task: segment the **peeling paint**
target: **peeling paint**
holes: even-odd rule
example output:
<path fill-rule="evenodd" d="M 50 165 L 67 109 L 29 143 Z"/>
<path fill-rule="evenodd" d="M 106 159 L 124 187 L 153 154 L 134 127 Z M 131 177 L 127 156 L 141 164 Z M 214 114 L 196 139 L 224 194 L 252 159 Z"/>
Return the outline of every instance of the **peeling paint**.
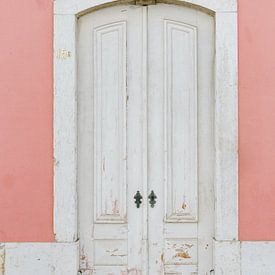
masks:
<path fill-rule="evenodd" d="M 125 257 L 128 255 L 125 253 L 119 252 L 119 250 L 117 249 L 113 249 L 115 250 L 106 250 L 107 253 L 110 253 L 110 256 L 121 257 Z"/>
<path fill-rule="evenodd" d="M 90 268 L 88 258 L 89 257 L 85 254 L 85 250 L 83 246 L 81 246 L 80 251 L 80 265 L 81 269 L 89 270 L 88 269 Z"/>
<path fill-rule="evenodd" d="M 187 259 L 191 258 L 191 257 L 187 251 L 182 251 L 184 252 L 179 252 L 172 258 L 180 258 Z"/>
<path fill-rule="evenodd" d="M 191 248 L 195 245 L 191 244 L 185 244 L 184 246 L 188 248 Z"/>
<path fill-rule="evenodd" d="M 184 202 L 183 201 L 182 208 L 184 211 L 187 207 L 187 204 Z"/>
<path fill-rule="evenodd" d="M 125 257 L 128 255 L 126 254 L 121 254 L 123 253 L 119 254 L 112 253 L 111 255 L 110 253 L 110 256 L 121 257 Z"/>
<path fill-rule="evenodd" d="M 164 263 L 164 253 L 162 253 L 160 257 L 162 263 Z"/>

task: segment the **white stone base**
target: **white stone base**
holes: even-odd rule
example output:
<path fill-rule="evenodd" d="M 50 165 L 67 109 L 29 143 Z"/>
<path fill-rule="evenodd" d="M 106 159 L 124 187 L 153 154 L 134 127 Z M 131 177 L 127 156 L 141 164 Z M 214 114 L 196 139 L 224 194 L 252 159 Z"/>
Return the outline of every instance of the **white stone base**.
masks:
<path fill-rule="evenodd" d="M 78 243 L 7 243 L 0 246 L 0 275 L 76 275 L 77 273 L 79 264 Z"/>
<path fill-rule="evenodd" d="M 275 241 L 256 242 L 222 241 L 214 241 L 215 257 L 215 275 L 275 275 Z"/>
<path fill-rule="evenodd" d="M 275 275 L 275 242 L 268 241 L 266 242 L 241 242 L 241 265 L 242 275 Z"/>
<path fill-rule="evenodd" d="M 6 243 L 0 245 L 0 275 L 77 275 L 79 264 L 79 248 L 78 243 Z M 215 275 L 271 275 L 275 274 L 275 241 L 261 242 L 215 241 Z"/>
<path fill-rule="evenodd" d="M 240 265 L 240 243 L 237 241 L 214 241 L 214 265 L 215 275 L 219 274 L 234 275 L 239 275 L 241 274 Z"/>

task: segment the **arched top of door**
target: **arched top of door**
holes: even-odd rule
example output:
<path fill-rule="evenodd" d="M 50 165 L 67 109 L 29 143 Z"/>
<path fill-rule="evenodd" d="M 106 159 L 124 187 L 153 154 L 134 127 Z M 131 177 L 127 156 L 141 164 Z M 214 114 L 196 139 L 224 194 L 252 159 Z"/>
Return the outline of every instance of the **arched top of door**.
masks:
<path fill-rule="evenodd" d="M 110 6 L 124 4 L 131 4 L 148 5 L 158 3 L 174 4 L 179 5 L 187 6 L 195 8 L 211 14 L 218 12 L 237 12 L 237 0 L 55 0 L 55 6 L 54 10 L 55 14 L 73 14 L 79 17 L 91 11 Z"/>

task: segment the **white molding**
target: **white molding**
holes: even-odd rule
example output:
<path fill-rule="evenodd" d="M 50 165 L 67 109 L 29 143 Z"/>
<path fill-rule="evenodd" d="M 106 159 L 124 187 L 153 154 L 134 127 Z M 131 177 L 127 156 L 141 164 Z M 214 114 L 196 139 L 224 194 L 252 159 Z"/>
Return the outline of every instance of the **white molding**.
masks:
<path fill-rule="evenodd" d="M 76 38 L 75 36 L 76 20 L 74 15 L 55 15 L 54 20 L 54 114 L 54 206 L 54 231 L 56 241 L 63 242 L 71 242 L 77 240 L 77 192 L 76 188 L 77 146 L 77 126 L 76 122 L 77 118 L 76 89 L 76 72 L 77 68 L 76 59 Z"/>
<path fill-rule="evenodd" d="M 76 15 L 81 13 L 93 7 L 106 4 L 112 2 L 124 2 L 128 0 L 109 1 L 111 0 L 55 0 L 54 5 L 54 14 L 72 14 Z M 191 4 L 205 8 L 215 12 L 237 12 L 237 0 L 188 0 L 184 1 L 180 0 L 177 2 L 184 2 L 188 4 Z"/>
<path fill-rule="evenodd" d="M 63 243 L 5 243 L 3 255 L 4 255 L 4 263 L 2 266 L 2 273 L 0 267 L 0 275 L 27 275 L 31 274 L 48 275 L 50 274 L 55 275 L 67 274 L 65 275 L 76 275 L 79 267 L 78 243 L 69 243 L 71 244 Z"/>
<path fill-rule="evenodd" d="M 216 75 L 215 84 L 216 90 L 215 97 L 215 138 L 216 156 L 215 189 L 216 209 L 215 236 L 218 241 L 227 241 L 238 240 L 238 112 L 238 95 L 237 26 L 237 0 L 188 0 L 183 3 L 199 5 L 214 12 L 216 20 L 216 62 L 215 71 Z M 107 3 L 107 0 L 55 0 L 55 27 L 54 38 L 55 52 L 54 56 L 55 72 L 55 99 L 54 125 L 55 141 L 54 149 L 55 163 L 54 180 L 55 190 L 54 195 L 55 199 L 54 210 L 54 229 L 57 241 L 69 242 L 75 240 L 77 235 L 77 209 L 76 174 L 77 160 L 76 145 L 77 141 L 76 136 L 77 131 L 76 122 L 77 111 L 76 106 L 76 59 L 75 55 L 76 49 L 76 16 L 88 9 Z M 57 59 L 58 49 L 64 49 L 64 59 Z M 71 52 L 71 57 L 66 57 L 67 51 Z M 217 263 L 220 256 L 219 252 L 216 256 Z"/>
<path fill-rule="evenodd" d="M 215 238 L 218 240 L 238 240 L 238 72 L 237 18 L 237 13 L 216 13 L 216 80 L 215 87 L 216 91 L 215 96 L 215 140 L 216 160 L 215 167 L 216 171 L 215 176 L 215 195 L 216 201 L 215 214 L 216 218 L 215 231 Z"/>

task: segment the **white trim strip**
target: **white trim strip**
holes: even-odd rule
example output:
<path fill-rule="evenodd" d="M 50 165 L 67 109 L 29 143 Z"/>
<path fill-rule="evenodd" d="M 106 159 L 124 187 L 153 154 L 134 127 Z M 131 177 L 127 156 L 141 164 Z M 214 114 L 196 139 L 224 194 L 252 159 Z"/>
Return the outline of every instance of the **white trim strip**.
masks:
<path fill-rule="evenodd" d="M 76 24 L 76 20 L 74 15 L 56 15 L 54 21 L 55 25 L 54 36 L 54 116 L 54 202 L 54 231 L 56 241 L 63 242 L 71 242 L 77 240 L 77 201 L 76 178 L 77 156 L 76 152 L 77 146 L 77 126 L 76 121 L 77 117 L 76 94 L 76 72 L 77 68 L 76 61 L 76 40 L 75 36 Z"/>
<path fill-rule="evenodd" d="M 238 85 L 238 65 L 237 48 L 237 13 L 216 13 L 216 59 L 215 110 L 215 147 L 216 151 L 215 170 L 215 192 L 216 202 L 215 213 L 216 217 L 215 236 L 216 240 L 238 240 Z"/>

